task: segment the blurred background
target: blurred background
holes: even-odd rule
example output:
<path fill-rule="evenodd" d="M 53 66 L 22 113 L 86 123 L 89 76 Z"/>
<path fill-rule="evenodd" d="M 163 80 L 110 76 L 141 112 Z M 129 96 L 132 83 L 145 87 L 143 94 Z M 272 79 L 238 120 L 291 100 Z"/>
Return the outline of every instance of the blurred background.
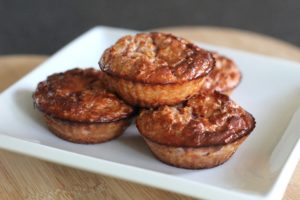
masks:
<path fill-rule="evenodd" d="M 28 0 L 24 1 L 8 0 L 0 0 L 0 54 L 51 54 L 70 41 L 92 27 L 98 25 L 103 25 L 141 30 L 146 30 L 161 27 L 166 27 L 184 25 L 198 25 L 230 27 L 257 32 L 272 36 L 289 42 L 300 47 L 300 0 L 229 0 L 225 1 L 213 0 L 154 0 L 150 1 L 132 0 L 91 0 L 87 1 L 79 0 Z"/>

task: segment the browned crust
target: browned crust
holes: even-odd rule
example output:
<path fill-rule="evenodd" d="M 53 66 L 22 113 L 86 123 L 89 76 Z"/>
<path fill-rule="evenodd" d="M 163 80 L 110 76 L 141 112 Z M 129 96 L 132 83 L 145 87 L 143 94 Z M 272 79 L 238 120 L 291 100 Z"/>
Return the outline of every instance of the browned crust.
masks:
<path fill-rule="evenodd" d="M 136 119 L 136 124 L 139 131 L 145 138 L 159 144 L 177 147 L 200 147 L 229 144 L 246 135 L 251 133 L 255 126 L 255 120 L 252 115 L 236 104 L 225 95 L 216 92 L 214 93 L 201 93 L 197 96 L 193 97 L 183 104 L 174 107 L 166 106 L 157 109 L 143 110 Z"/>
<path fill-rule="evenodd" d="M 101 143 L 111 140 L 121 135 L 130 124 L 130 119 L 124 119 L 114 122 L 104 123 L 98 122 L 100 123 L 93 123 L 89 124 L 72 122 L 59 120 L 46 115 L 44 115 L 44 118 L 50 131 L 59 137 L 65 140 L 76 143 L 90 144 Z"/>
<path fill-rule="evenodd" d="M 100 69 L 113 76 L 127 80 L 141 83 L 158 84 L 164 84 L 185 82 L 205 76 L 214 68 L 214 59 L 211 53 L 200 48 L 186 40 L 170 34 L 162 33 L 142 33 L 134 36 L 126 36 L 121 38 L 111 47 L 105 50 L 99 62 Z"/>
<path fill-rule="evenodd" d="M 242 75 L 237 66 L 235 62 L 231 59 L 225 56 L 219 54 L 215 52 L 211 52 L 215 60 L 215 66 L 213 70 L 205 77 L 205 81 L 203 85 L 202 90 L 217 91 L 227 95 L 231 94 L 234 89 L 239 85 L 241 81 Z"/>
<path fill-rule="evenodd" d="M 58 119 L 79 123 L 110 122 L 126 118 L 133 114 L 133 108 L 123 102 L 123 101 L 113 94 L 107 91 L 105 87 L 102 83 L 103 72 L 91 68 L 85 69 L 80 69 L 76 68 L 62 73 L 58 73 L 48 76 L 46 80 L 39 83 L 36 90 L 33 95 L 33 98 L 35 107 L 45 114 Z"/>
<path fill-rule="evenodd" d="M 213 146 L 193 148 L 194 147 L 176 147 L 159 144 L 145 138 L 144 138 L 149 148 L 155 157 L 159 160 L 169 165 L 182 168 L 191 169 L 202 169 L 215 167 L 220 165 L 227 161 L 236 151 L 238 148 L 244 141 L 248 136 L 246 135 L 232 143 L 224 145 Z"/>
<path fill-rule="evenodd" d="M 112 76 L 106 73 L 104 73 L 103 77 L 105 81 L 106 86 L 112 91 L 116 93 L 127 103 L 134 106 L 147 107 L 156 107 L 164 105 L 174 105 L 179 103 L 189 98 L 198 93 L 201 87 L 204 80 L 202 77 L 189 81 L 181 83 L 165 84 L 148 84 L 135 82 L 120 78 Z"/>

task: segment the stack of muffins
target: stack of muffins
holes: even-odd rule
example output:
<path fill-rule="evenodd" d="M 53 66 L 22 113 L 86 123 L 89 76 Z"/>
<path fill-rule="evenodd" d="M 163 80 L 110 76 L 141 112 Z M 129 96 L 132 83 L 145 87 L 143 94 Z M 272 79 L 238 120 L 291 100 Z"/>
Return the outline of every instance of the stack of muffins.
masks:
<path fill-rule="evenodd" d="M 39 84 L 33 96 L 35 105 L 42 112 L 51 131 L 60 137 L 73 142 L 86 143 L 98 143 L 106 141 L 120 135 L 130 123 L 131 117 L 137 114 L 136 125 L 141 135 L 154 155 L 160 160 L 168 164 L 188 169 L 210 168 L 221 164 L 228 160 L 255 127 L 255 120 L 250 114 L 231 100 L 228 96 L 241 80 L 241 74 L 233 61 L 216 53 L 207 51 L 186 40 L 170 34 L 160 33 L 143 33 L 133 36 L 126 36 L 120 39 L 103 53 L 99 63 L 101 70 L 87 69 L 75 69 L 62 73 L 52 75 Z"/>

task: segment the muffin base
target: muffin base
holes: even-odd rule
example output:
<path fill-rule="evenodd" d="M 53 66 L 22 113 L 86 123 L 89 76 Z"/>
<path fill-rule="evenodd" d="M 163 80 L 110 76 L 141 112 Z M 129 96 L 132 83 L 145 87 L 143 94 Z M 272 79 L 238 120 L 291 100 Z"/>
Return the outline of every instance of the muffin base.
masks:
<path fill-rule="evenodd" d="M 66 121 L 61 120 L 53 118 L 47 115 L 43 115 L 49 130 L 57 136 L 65 140 L 76 143 L 92 144 L 105 142 L 115 138 L 121 135 L 124 131 L 130 124 L 130 119 L 123 119 L 118 121 L 112 122 L 100 123 L 102 122 L 96 123 L 82 123 Z"/>
<path fill-rule="evenodd" d="M 174 105 L 179 103 L 193 96 L 199 92 L 205 79 L 202 77 L 181 83 L 159 84 L 151 84 L 132 81 L 112 76 L 104 72 L 104 81 L 107 86 L 111 91 L 115 92 L 125 101 L 129 104 L 134 106 L 149 107 L 156 107 L 164 105 Z"/>
<path fill-rule="evenodd" d="M 159 144 L 152 141 L 144 137 L 144 139 L 151 151 L 157 159 L 169 165 L 181 168 L 194 169 L 199 169 L 210 168 L 215 167 L 222 164 L 228 160 L 235 152 L 238 148 L 248 136 L 248 134 L 239 139 L 234 142 L 224 145 L 211 146 L 203 147 L 176 147 Z"/>

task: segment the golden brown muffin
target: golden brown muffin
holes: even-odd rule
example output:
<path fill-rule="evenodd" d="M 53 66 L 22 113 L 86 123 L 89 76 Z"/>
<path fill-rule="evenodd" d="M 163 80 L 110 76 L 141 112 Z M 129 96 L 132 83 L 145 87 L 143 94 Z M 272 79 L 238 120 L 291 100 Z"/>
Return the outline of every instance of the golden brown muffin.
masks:
<path fill-rule="evenodd" d="M 143 33 L 133 36 L 126 36 L 120 39 L 110 48 L 106 49 L 99 62 L 100 68 L 105 72 L 104 76 L 109 88 L 114 91 L 127 102 L 132 105 L 136 105 L 144 107 L 156 107 L 162 105 L 174 105 L 196 94 L 202 86 L 205 76 L 213 69 L 215 62 L 211 53 L 200 48 L 186 40 L 169 34 L 161 33 Z"/>
<path fill-rule="evenodd" d="M 43 113 L 47 124 L 51 131 L 58 136 L 69 141 L 79 143 L 100 143 L 111 139 L 120 135 L 130 123 L 129 117 L 133 112 L 133 108 L 127 105 L 113 94 L 107 91 L 104 87 L 101 81 L 103 74 L 102 72 L 91 68 L 87 69 L 76 69 L 78 68 L 61 73 L 57 73 L 50 76 L 44 81 L 39 83 L 33 97 L 35 107 Z"/>
<path fill-rule="evenodd" d="M 144 138 L 150 149 L 158 159 L 168 164 L 173 165 L 178 167 L 194 169 L 201 168 L 210 168 L 221 164 L 228 160 L 255 127 L 255 121 L 251 114 L 250 114 L 231 100 L 225 95 L 215 92 L 213 93 L 205 92 L 193 97 L 181 105 L 175 106 L 165 106 L 155 109 L 145 110 L 141 112 L 136 121 L 137 127 L 140 133 Z"/>
<path fill-rule="evenodd" d="M 220 92 L 224 94 L 230 95 L 234 89 L 238 86 L 241 80 L 241 73 L 238 68 L 234 61 L 230 59 L 215 52 L 212 52 L 213 56 L 215 59 L 215 65 L 214 69 L 210 72 L 208 76 L 205 77 L 205 81 L 202 88 L 204 90 L 212 91 L 216 91 Z"/>

